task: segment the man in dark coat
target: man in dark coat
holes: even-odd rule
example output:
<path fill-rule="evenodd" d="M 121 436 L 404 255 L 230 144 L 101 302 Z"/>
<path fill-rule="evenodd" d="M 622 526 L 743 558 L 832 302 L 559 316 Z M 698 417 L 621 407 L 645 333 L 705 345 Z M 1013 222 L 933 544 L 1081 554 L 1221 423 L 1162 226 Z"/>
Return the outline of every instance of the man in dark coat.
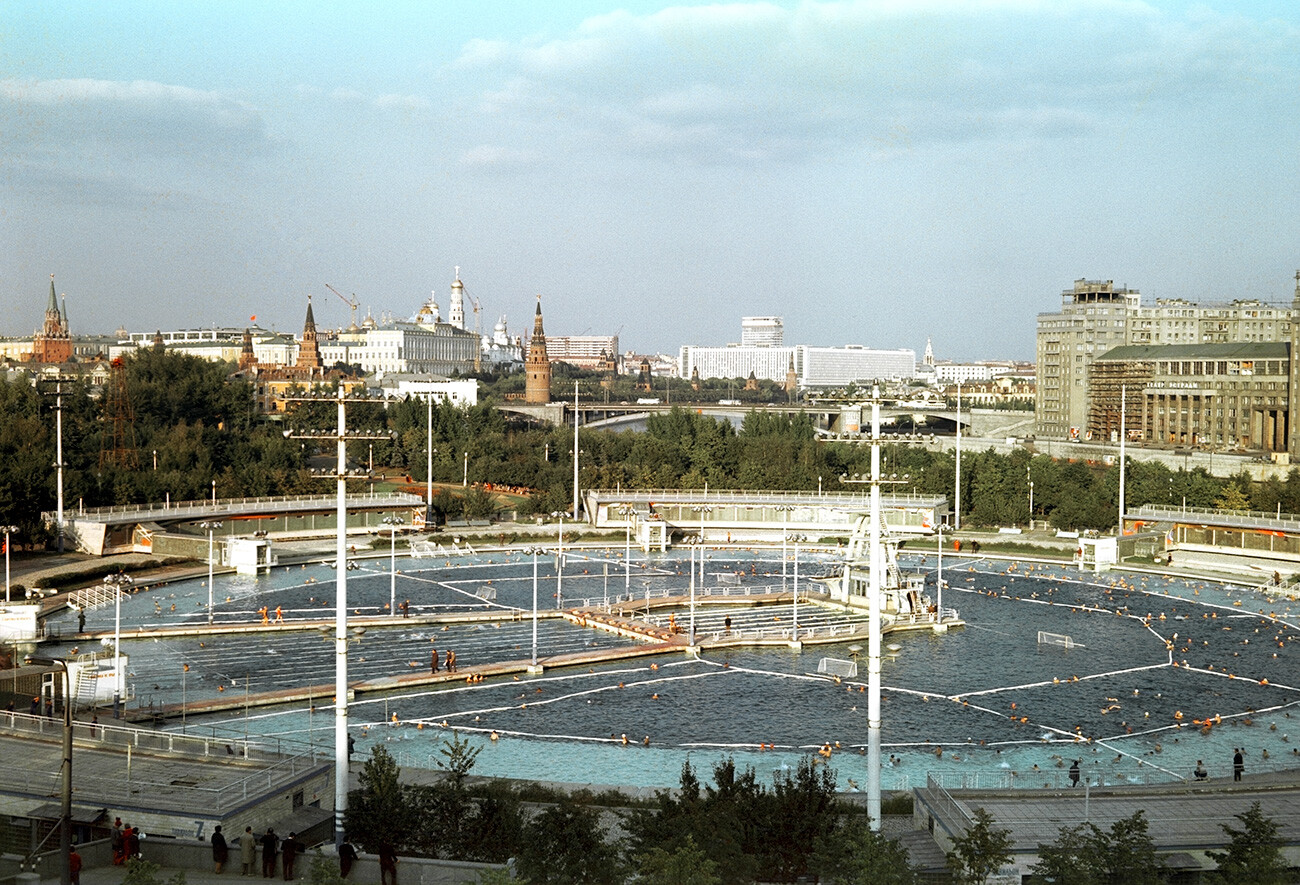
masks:
<path fill-rule="evenodd" d="M 214 870 L 215 874 L 221 874 L 228 857 L 228 846 L 225 838 L 223 834 L 221 825 L 217 825 L 214 829 L 211 839 Z"/>
<path fill-rule="evenodd" d="M 296 833 L 290 832 L 288 836 L 281 844 L 282 865 L 284 881 L 292 881 L 295 877 L 294 865 L 297 855 L 305 848 L 296 838 Z"/>
<path fill-rule="evenodd" d="M 340 864 L 340 874 L 342 878 L 346 878 L 350 871 L 358 856 L 355 847 L 351 844 L 345 834 L 343 840 L 339 847 L 338 852 Z"/>
<path fill-rule="evenodd" d="M 268 827 L 266 832 L 261 840 L 262 848 L 263 876 L 270 879 L 275 875 L 276 860 L 279 841 L 272 828 Z"/>

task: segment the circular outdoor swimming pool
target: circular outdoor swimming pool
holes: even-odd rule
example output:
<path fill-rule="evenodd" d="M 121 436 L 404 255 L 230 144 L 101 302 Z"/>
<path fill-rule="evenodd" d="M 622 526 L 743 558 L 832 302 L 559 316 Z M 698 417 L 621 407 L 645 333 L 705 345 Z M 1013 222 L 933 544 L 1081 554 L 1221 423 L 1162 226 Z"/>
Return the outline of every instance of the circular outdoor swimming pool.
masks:
<path fill-rule="evenodd" d="M 1295 601 L 1238 586 L 1149 575 L 1092 575 L 1061 565 L 949 556 L 944 560 L 944 605 L 957 608 L 966 626 L 943 634 L 919 631 L 887 635 L 882 714 L 883 787 L 896 790 L 923 783 L 928 773 L 950 786 L 1060 786 L 1070 760 L 1079 759 L 1094 784 L 1186 778 L 1201 758 L 1214 776 L 1228 775 L 1234 747 L 1245 748 L 1248 774 L 1300 765 L 1300 736 L 1289 738 L 1297 705 Z M 861 637 L 827 645 L 734 648 L 550 669 L 539 675 L 456 682 L 385 694 L 363 694 L 350 704 L 351 731 L 361 753 L 381 742 L 405 765 L 432 768 L 452 730 L 481 748 L 474 773 L 571 783 L 666 787 L 675 785 L 687 759 L 707 778 L 711 766 L 728 754 L 764 775 L 830 743 L 841 789 L 866 782 L 866 673 L 834 683 L 814 674 L 822 657 L 850 660 Z M 350 679 L 369 679 L 428 669 L 431 649 L 456 651 L 460 665 L 525 660 L 532 655 L 533 558 L 519 552 L 499 551 L 398 560 L 395 591 L 387 557 L 367 559 L 347 579 L 352 613 L 384 616 L 391 599 L 409 600 L 413 615 L 471 611 L 501 615 L 485 622 L 449 625 L 404 623 L 370 631 L 350 649 Z M 123 638 L 136 703 L 148 705 L 333 682 L 333 645 L 314 630 L 297 633 L 232 633 L 180 638 Z M 539 559 L 539 606 L 595 604 L 621 596 L 687 590 L 686 552 L 624 558 L 619 546 L 570 550 L 559 582 L 553 556 Z M 324 565 L 277 567 L 261 577 L 218 577 L 214 586 L 215 624 L 260 622 L 262 608 L 287 620 L 333 618 L 334 571 Z M 333 742 L 333 711 L 328 696 L 314 702 L 187 718 L 184 729 L 204 734 L 259 737 L 288 749 L 309 742 L 327 750 Z M 203 579 L 141 591 L 122 603 L 122 629 L 206 622 L 208 589 Z M 710 549 L 705 564 L 710 588 L 723 576 L 755 592 L 790 586 L 795 566 L 777 549 Z M 633 640 L 558 620 L 541 620 L 537 636 L 539 657 L 621 648 Z M 726 617 L 737 630 L 792 623 L 792 606 L 752 608 L 738 601 L 696 608 L 699 633 L 721 632 Z M 837 611 L 803 603 L 797 615 L 802 630 L 846 619 Z M 800 552 L 800 581 L 831 566 L 832 554 Z M 113 630 L 113 608 L 88 612 L 87 630 Z M 933 573 L 935 557 L 904 553 L 899 566 Z M 1072 647 L 1040 642 L 1040 631 L 1070 637 Z M 684 608 L 673 613 L 680 625 L 690 618 Z"/>

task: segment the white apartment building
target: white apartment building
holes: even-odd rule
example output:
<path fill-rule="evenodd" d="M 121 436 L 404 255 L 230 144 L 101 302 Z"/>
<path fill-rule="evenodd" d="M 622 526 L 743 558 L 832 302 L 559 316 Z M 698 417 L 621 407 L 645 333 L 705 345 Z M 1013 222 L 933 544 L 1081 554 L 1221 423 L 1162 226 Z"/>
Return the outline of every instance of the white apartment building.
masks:
<path fill-rule="evenodd" d="M 427 325 L 398 321 L 357 330 L 338 333 L 337 337 L 318 341 L 322 362 L 328 366 L 339 362 L 360 367 L 366 373 L 383 373 L 448 375 L 458 372 L 473 372 L 476 355 L 481 347 L 480 337 L 475 333 L 441 323 Z"/>
<path fill-rule="evenodd" d="M 784 335 L 783 318 L 778 316 L 755 316 L 742 318 L 741 346 L 766 347 L 782 347 Z"/>
<path fill-rule="evenodd" d="M 916 357 L 913 350 L 877 350 L 858 345 L 827 347 L 800 345 L 793 347 L 746 346 L 733 344 L 722 347 L 683 346 L 680 350 L 679 361 L 682 377 L 689 378 L 697 371 L 700 379 L 721 378 L 748 378 L 751 373 L 758 379 L 784 383 L 792 362 L 802 388 L 822 388 L 887 379 L 910 379 L 915 375 Z"/>
<path fill-rule="evenodd" d="M 719 347 L 704 347 L 689 345 L 681 347 L 679 353 L 680 377 L 691 378 L 697 373 L 700 379 L 721 378 L 748 378 L 752 372 L 757 379 L 784 382 L 791 360 L 795 360 L 796 372 L 800 367 L 795 348 L 782 347 L 730 345 Z"/>
<path fill-rule="evenodd" d="M 857 344 L 838 347 L 824 347 L 801 345 L 796 348 L 796 367 L 799 372 L 799 383 L 802 388 L 816 388 L 839 387 L 854 383 L 868 383 L 881 380 L 911 380 L 916 374 L 916 356 L 914 351 L 909 349 L 886 350 L 872 349 Z"/>
<path fill-rule="evenodd" d="M 933 367 L 935 380 L 940 383 L 947 384 L 967 384 L 973 382 L 986 382 L 992 379 L 994 371 L 992 366 L 981 364 L 951 364 L 935 363 Z"/>

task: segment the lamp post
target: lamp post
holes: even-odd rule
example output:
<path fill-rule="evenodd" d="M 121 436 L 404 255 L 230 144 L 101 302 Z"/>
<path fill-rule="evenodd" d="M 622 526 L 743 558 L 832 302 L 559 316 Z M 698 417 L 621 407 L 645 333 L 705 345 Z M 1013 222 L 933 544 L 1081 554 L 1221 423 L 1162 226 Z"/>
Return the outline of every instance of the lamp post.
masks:
<path fill-rule="evenodd" d="M 881 823 L 881 646 L 882 623 L 881 599 L 884 559 L 881 544 L 882 525 L 880 491 L 882 481 L 880 454 L 880 396 L 878 387 L 873 387 L 871 403 L 871 423 L 870 478 L 840 476 L 841 482 L 868 482 L 870 486 L 870 502 L 868 544 L 870 566 L 868 577 L 868 717 L 867 810 L 872 830 L 879 831 Z M 845 575 L 850 574 L 846 566 Z"/>
<path fill-rule="evenodd" d="M 1034 489 L 1034 482 L 1030 478 L 1028 483 L 1029 495 L 1029 529 L 1032 533 L 1034 529 L 1034 511 L 1033 507 Z M 1030 468 L 1027 464 L 1027 475 L 1030 475 Z"/>
<path fill-rule="evenodd" d="M 72 752 L 72 720 L 70 698 L 70 676 L 66 660 L 60 659 L 30 657 L 26 659 L 28 663 L 50 666 L 58 666 L 61 670 L 64 684 L 63 707 L 64 716 L 61 812 L 60 819 L 61 885 L 71 885 L 71 872 L 70 868 L 71 842 Z"/>
<path fill-rule="evenodd" d="M 401 516 L 391 515 L 383 518 L 382 524 L 389 526 L 390 534 L 390 616 L 396 617 L 397 611 L 395 596 L 395 579 L 396 575 L 395 564 L 395 537 L 399 526 L 404 525 L 405 521 Z"/>
<path fill-rule="evenodd" d="M 564 559 L 563 544 L 564 512 L 554 511 L 551 516 L 559 518 L 558 544 L 556 560 L 557 568 L 557 573 L 556 610 L 562 609 L 562 578 Z"/>
<path fill-rule="evenodd" d="M 433 520 L 433 512 L 432 508 L 433 498 L 433 481 L 432 470 L 434 450 L 432 444 L 432 394 L 429 394 L 426 399 L 427 411 L 426 467 L 426 530 L 430 529 L 429 522 Z"/>
<path fill-rule="evenodd" d="M 622 504 L 617 508 L 617 512 L 622 515 L 625 521 L 626 538 L 625 543 L 625 594 L 630 602 L 630 542 L 632 521 L 631 516 L 635 509 L 627 504 Z"/>
<path fill-rule="evenodd" d="M 532 643 L 531 660 L 532 670 L 536 672 L 538 667 L 538 556 L 545 549 L 537 546 L 524 547 L 523 553 L 532 555 L 533 563 L 532 590 Z"/>
<path fill-rule="evenodd" d="M 961 494 L 961 383 L 958 379 L 957 384 L 956 417 L 956 442 L 955 465 L 955 480 L 954 499 L 955 503 L 954 524 L 954 531 L 960 531 Z"/>
<path fill-rule="evenodd" d="M 105 576 L 103 583 L 106 588 L 112 588 L 114 594 L 115 608 L 114 655 L 114 683 L 113 688 L 114 696 L 113 707 L 115 720 L 121 716 L 120 706 L 122 690 L 124 683 L 120 651 L 120 605 L 124 586 L 133 586 L 133 580 L 130 576 L 122 573 Z"/>
<path fill-rule="evenodd" d="M 214 532 L 224 524 L 220 521 L 204 521 L 199 523 L 199 527 L 207 530 L 209 537 L 208 564 L 208 624 L 212 625 L 214 621 L 214 592 L 213 588 L 214 566 Z"/>
<path fill-rule="evenodd" d="M 182 719 L 182 734 L 186 733 L 187 692 L 187 675 L 190 668 L 188 663 L 183 663 L 182 670 L 182 703 L 181 707 Z"/>
<path fill-rule="evenodd" d="M 700 571 L 700 587 L 703 591 L 705 574 L 704 568 L 705 532 L 705 514 L 712 512 L 713 507 L 703 503 L 691 509 L 699 513 L 700 519 L 699 546 Z M 690 646 L 695 646 L 695 619 L 696 599 L 694 573 L 694 567 L 692 562 L 692 571 L 689 626 Z"/>
<path fill-rule="evenodd" d="M 943 615 L 942 608 L 943 575 L 942 566 L 943 536 L 942 525 L 936 525 L 936 534 L 938 538 L 937 553 L 937 574 L 936 597 L 936 625 L 942 624 L 942 619 Z"/>
<path fill-rule="evenodd" d="M 463 488 L 467 488 L 468 468 L 468 452 L 465 450 L 463 461 Z"/>
<path fill-rule="evenodd" d="M 574 386 L 574 432 L 573 455 L 573 505 L 572 512 L 576 522 L 580 511 L 579 480 L 579 457 L 580 453 L 579 442 L 579 428 L 580 422 L 578 410 L 579 384 L 575 379 Z"/>
<path fill-rule="evenodd" d="M 788 518 L 791 511 L 796 508 L 792 505 L 786 505 L 778 505 L 774 508 L 783 513 L 782 557 L 782 593 L 786 592 L 787 586 L 787 566 L 788 550 L 787 546 L 788 530 Z"/>
<path fill-rule="evenodd" d="M 798 630 L 798 588 L 799 566 L 799 546 L 803 541 L 807 540 L 807 536 L 795 533 L 787 536 L 787 540 L 794 544 L 793 594 L 792 599 L 792 647 L 798 648 L 800 644 Z"/>
<path fill-rule="evenodd" d="M 313 439 L 319 442 L 331 439 L 336 442 L 337 466 L 333 477 L 336 481 L 336 592 L 334 641 L 335 647 L 335 703 L 334 840 L 336 847 L 342 842 L 344 833 L 343 821 L 347 810 L 349 765 L 347 722 L 348 718 L 348 689 L 347 674 L 348 642 L 347 609 L 348 605 L 346 575 L 348 569 L 346 532 L 347 522 L 346 481 L 349 475 L 347 467 L 347 441 L 391 438 L 392 434 L 386 433 L 348 431 L 346 424 L 346 406 L 348 402 L 369 402 L 367 397 L 349 398 L 346 390 L 341 384 L 334 395 L 325 395 L 337 404 L 337 431 L 283 431 L 286 438 Z M 321 402 L 322 396 L 290 397 L 290 401 Z"/>
<path fill-rule="evenodd" d="M 3 526 L 4 540 L 5 566 L 5 591 L 6 603 L 11 602 L 10 561 L 10 534 L 19 530 L 18 526 L 6 525 Z"/>

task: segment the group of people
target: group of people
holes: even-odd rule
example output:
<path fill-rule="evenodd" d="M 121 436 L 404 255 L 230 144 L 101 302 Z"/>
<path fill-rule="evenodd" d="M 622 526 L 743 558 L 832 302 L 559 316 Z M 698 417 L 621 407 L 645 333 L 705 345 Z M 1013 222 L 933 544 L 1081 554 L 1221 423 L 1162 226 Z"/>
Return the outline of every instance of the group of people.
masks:
<path fill-rule="evenodd" d="M 114 865 L 124 865 L 129 858 L 139 857 L 140 834 L 138 829 L 123 823 L 120 817 L 114 820 L 110 841 Z"/>
<path fill-rule="evenodd" d="M 1234 781 L 1241 782 L 1245 767 L 1243 748 L 1235 747 L 1233 751 L 1232 768 Z M 1203 760 L 1198 760 L 1193 773 L 1195 780 L 1200 781 L 1208 779 L 1208 772 L 1204 765 Z"/>
<path fill-rule="evenodd" d="M 284 882 L 296 879 L 295 871 L 296 859 L 306 848 L 297 838 L 295 832 L 290 832 L 287 838 L 281 840 L 272 827 L 268 827 L 262 836 L 255 835 L 250 825 L 238 840 L 241 864 L 241 876 L 256 876 L 257 850 L 260 844 L 262 852 L 262 874 L 264 878 L 274 878 L 276 871 L 277 858 L 279 858 Z M 221 874 L 228 857 L 229 847 L 220 826 L 216 826 L 211 840 L 215 873 Z"/>
<path fill-rule="evenodd" d="M 456 672 L 457 665 L 456 660 L 456 654 L 454 650 L 448 650 L 445 654 L 445 658 L 443 662 L 447 672 L 452 673 Z M 431 648 L 431 674 L 435 674 L 439 672 L 440 660 L 439 653 L 436 648 Z"/>

